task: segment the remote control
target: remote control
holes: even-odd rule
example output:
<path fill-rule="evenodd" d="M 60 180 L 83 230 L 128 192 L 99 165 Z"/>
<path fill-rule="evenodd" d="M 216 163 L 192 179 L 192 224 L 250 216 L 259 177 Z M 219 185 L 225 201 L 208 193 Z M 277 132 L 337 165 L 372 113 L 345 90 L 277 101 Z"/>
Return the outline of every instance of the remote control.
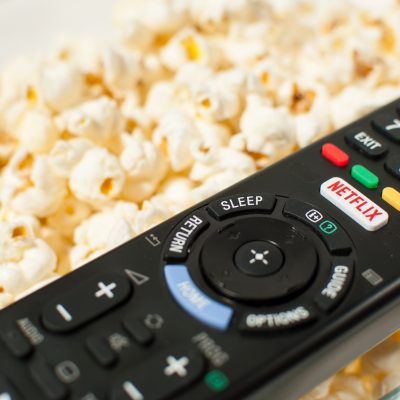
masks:
<path fill-rule="evenodd" d="M 384 107 L 189 209 L 1 311 L 0 318 L 0 399 L 79 400 L 228 399 L 295 399 L 400 327 L 400 104 L 400 99 Z"/>

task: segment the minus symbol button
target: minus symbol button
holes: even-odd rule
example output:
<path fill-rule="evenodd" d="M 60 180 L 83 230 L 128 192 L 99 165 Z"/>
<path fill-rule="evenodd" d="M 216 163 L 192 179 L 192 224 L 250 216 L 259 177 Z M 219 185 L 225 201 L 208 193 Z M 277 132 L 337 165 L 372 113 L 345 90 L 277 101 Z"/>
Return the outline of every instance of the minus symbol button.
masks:
<path fill-rule="evenodd" d="M 57 304 L 55 308 L 64 320 L 68 322 L 72 321 L 73 317 L 72 316 L 65 307 L 61 304 Z"/>

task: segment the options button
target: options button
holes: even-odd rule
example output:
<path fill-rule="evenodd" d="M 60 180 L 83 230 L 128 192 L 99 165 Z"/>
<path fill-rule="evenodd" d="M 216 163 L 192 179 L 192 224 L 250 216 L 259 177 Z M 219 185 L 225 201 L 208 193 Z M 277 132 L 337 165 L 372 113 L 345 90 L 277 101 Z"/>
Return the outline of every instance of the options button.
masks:
<path fill-rule="evenodd" d="M 312 307 L 308 305 L 301 304 L 299 305 L 279 310 L 260 312 L 261 311 L 248 312 L 243 315 L 239 326 L 242 331 L 273 331 L 285 329 L 301 325 L 310 322 L 316 318 L 316 313 Z"/>

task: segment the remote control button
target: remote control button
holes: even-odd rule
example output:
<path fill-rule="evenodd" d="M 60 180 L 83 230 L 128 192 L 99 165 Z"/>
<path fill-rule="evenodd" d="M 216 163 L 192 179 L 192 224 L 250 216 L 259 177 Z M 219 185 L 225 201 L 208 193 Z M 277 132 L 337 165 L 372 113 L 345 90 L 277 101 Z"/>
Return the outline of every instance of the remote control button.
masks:
<path fill-rule="evenodd" d="M 310 204 L 304 203 L 294 199 L 287 200 L 283 213 L 286 216 L 292 217 L 304 223 L 311 228 L 321 237 L 329 251 L 333 254 L 348 254 L 351 250 L 351 244 L 344 230 L 339 226 L 337 222 L 324 212 L 322 212 Z"/>
<path fill-rule="evenodd" d="M 398 179 L 400 179 L 400 154 L 396 154 L 398 155 L 390 155 L 385 162 L 385 169 L 392 175 Z"/>
<path fill-rule="evenodd" d="M 164 271 L 167 284 L 170 291 L 175 299 L 182 308 L 192 316 L 207 325 L 220 330 L 225 330 L 227 329 L 233 314 L 233 309 L 214 300 L 201 291 L 195 284 L 191 278 L 186 267 L 182 265 L 166 265 Z"/>
<path fill-rule="evenodd" d="M 254 194 L 250 195 L 234 195 L 211 202 L 207 208 L 211 214 L 219 219 L 221 219 L 243 212 L 252 212 L 271 213 L 275 206 L 276 200 L 274 196 L 267 194 Z"/>
<path fill-rule="evenodd" d="M 62 400 L 66 398 L 68 394 L 68 388 L 58 380 L 53 372 L 47 364 L 41 359 L 35 359 L 30 366 L 30 372 L 33 379 L 42 391 L 46 399 L 51 400 Z"/>
<path fill-rule="evenodd" d="M 143 364 L 130 369 L 128 373 L 124 374 L 112 391 L 111 400 L 143 400 L 147 399 L 156 400 L 170 399 L 178 392 L 182 391 L 202 376 L 205 366 L 204 360 L 201 354 L 190 347 L 184 346 L 177 346 L 161 353 Z"/>
<path fill-rule="evenodd" d="M 145 346 L 150 344 L 154 340 L 154 336 L 153 332 L 146 327 L 141 321 L 132 316 L 128 316 L 123 319 L 123 325 L 125 328 L 138 344 Z"/>
<path fill-rule="evenodd" d="M 27 339 L 17 327 L 11 326 L 7 328 L 2 328 L 0 335 L 7 348 L 10 350 L 13 355 L 19 358 L 23 358 L 29 356 L 33 350 L 33 347 L 29 340 Z"/>
<path fill-rule="evenodd" d="M 170 261 L 183 261 L 188 257 L 190 246 L 198 236 L 209 224 L 204 211 L 200 210 L 193 213 L 188 216 L 176 226 L 167 243 L 167 250 L 164 256 L 165 260 Z"/>
<path fill-rule="evenodd" d="M 394 113 L 386 112 L 376 117 L 372 122 L 372 126 L 380 133 L 386 136 L 392 140 L 396 142 L 400 142 L 400 120 Z"/>
<path fill-rule="evenodd" d="M 381 142 L 377 140 L 372 136 L 366 132 L 362 131 L 361 132 L 351 133 L 345 135 L 345 139 L 348 144 L 363 154 L 370 158 L 377 158 L 385 154 L 388 150 L 387 146 Z"/>
<path fill-rule="evenodd" d="M 315 320 L 317 315 L 314 309 L 311 305 L 300 304 L 299 306 L 294 306 L 290 308 L 283 308 L 278 310 L 261 312 L 257 311 L 246 312 L 242 317 L 240 322 L 239 329 L 243 331 L 254 332 L 264 332 L 281 330 L 300 326 Z"/>
<path fill-rule="evenodd" d="M 321 309 L 325 311 L 330 311 L 338 305 L 342 301 L 350 286 L 353 274 L 353 263 L 348 260 L 337 260 L 333 262 L 329 278 L 319 294 L 315 298 L 314 300 Z"/>
<path fill-rule="evenodd" d="M 77 328 L 87 323 L 93 319 L 110 310 L 127 299 L 131 293 L 132 289 L 129 281 L 125 276 L 109 273 L 105 274 L 99 275 L 70 290 L 55 300 L 48 303 L 44 308 L 42 315 L 42 320 L 44 325 L 48 330 L 56 332 L 66 332 Z"/>
<path fill-rule="evenodd" d="M 375 231 L 381 228 L 387 224 L 389 218 L 387 212 L 373 202 L 367 197 L 341 178 L 333 177 L 321 185 L 320 194 L 328 200 L 342 211 L 365 229 L 369 231 Z"/>
<path fill-rule="evenodd" d="M 279 270 L 283 263 L 284 258 L 281 251 L 278 246 L 270 242 L 262 241 L 252 241 L 242 245 L 237 251 L 234 258 L 236 266 L 244 273 L 253 276 L 263 276 L 271 274 Z"/>
<path fill-rule="evenodd" d="M 400 211 L 400 192 L 399 192 L 393 188 L 389 187 L 387 187 L 383 189 L 382 194 L 382 199 L 385 201 L 398 211 Z"/>
<path fill-rule="evenodd" d="M 351 170 L 351 176 L 360 183 L 366 187 L 370 189 L 376 189 L 379 184 L 379 178 L 365 167 L 361 165 L 354 165 Z"/>
<path fill-rule="evenodd" d="M 0 377 L 0 400 L 21 400 L 22 398 L 16 391 L 14 387 L 11 384 L 5 377 L 1 376 Z"/>
<path fill-rule="evenodd" d="M 90 337 L 86 342 L 86 346 L 89 352 L 97 363 L 104 367 L 107 367 L 112 365 L 117 361 L 117 357 L 116 353 L 112 350 L 107 342 L 104 338 L 100 337 Z"/>
<path fill-rule="evenodd" d="M 259 302 L 271 301 L 294 295 L 304 289 L 314 277 L 317 270 L 317 256 L 314 243 L 297 230 L 292 224 L 272 218 L 257 216 L 248 216 L 215 231 L 206 241 L 201 251 L 201 267 L 207 280 L 213 288 L 224 296 L 235 300 Z M 237 256 L 240 252 L 240 258 L 241 268 L 236 265 L 238 261 Z M 260 245 L 268 246 L 266 250 L 261 251 Z M 263 272 L 256 275 L 256 270 Z M 267 250 L 269 254 L 262 254 Z M 268 276 L 264 273 L 268 270 Z M 272 268 L 268 269 L 270 264 Z"/>
<path fill-rule="evenodd" d="M 321 152 L 322 156 L 336 166 L 340 167 L 344 167 L 348 165 L 349 161 L 349 157 L 348 154 L 333 144 L 331 143 L 327 143 L 322 146 Z"/>

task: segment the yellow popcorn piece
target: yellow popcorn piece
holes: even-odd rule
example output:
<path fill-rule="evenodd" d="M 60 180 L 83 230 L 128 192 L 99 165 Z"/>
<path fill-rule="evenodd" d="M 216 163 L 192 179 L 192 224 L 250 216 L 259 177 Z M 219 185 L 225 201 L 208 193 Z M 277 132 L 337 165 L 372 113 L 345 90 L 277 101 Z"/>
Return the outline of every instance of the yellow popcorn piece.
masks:
<path fill-rule="evenodd" d="M 182 45 L 185 47 L 188 60 L 193 61 L 197 61 L 197 60 L 201 59 L 202 55 L 201 50 L 198 44 L 194 38 L 193 36 L 189 36 L 181 40 Z"/>

